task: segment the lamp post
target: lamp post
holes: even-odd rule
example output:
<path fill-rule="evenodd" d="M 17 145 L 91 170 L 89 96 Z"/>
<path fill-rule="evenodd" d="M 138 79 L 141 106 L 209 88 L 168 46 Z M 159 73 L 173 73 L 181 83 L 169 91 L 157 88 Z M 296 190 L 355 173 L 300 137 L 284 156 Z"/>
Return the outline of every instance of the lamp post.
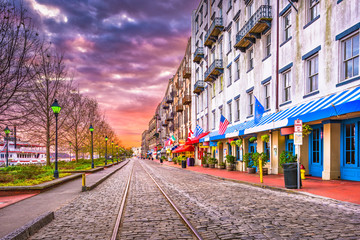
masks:
<path fill-rule="evenodd" d="M 71 142 L 69 142 L 70 154 L 70 158 L 69 156 L 70 159 L 70 163 L 71 161 Z"/>
<path fill-rule="evenodd" d="M 105 140 L 105 144 L 106 142 L 105 147 L 105 167 L 107 164 L 107 144 L 108 138 L 106 135 Z"/>
<path fill-rule="evenodd" d="M 112 153 L 111 158 L 113 164 L 113 157 L 114 159 L 113 152 L 113 146 L 114 142 L 113 141 L 111 142 L 112 146 Z"/>
<path fill-rule="evenodd" d="M 9 136 L 10 130 L 6 125 L 6 129 L 5 127 L 4 131 L 6 135 L 6 140 L 5 138 L 6 142 L 6 146 L 7 144 L 6 151 L 6 167 L 8 167 L 9 154 L 8 149 L 9 151 Z"/>
<path fill-rule="evenodd" d="M 116 145 L 116 159 L 118 163 L 118 154 L 119 156 L 118 151 L 118 145 Z"/>
<path fill-rule="evenodd" d="M 91 167 L 94 168 L 94 164 L 93 153 L 93 133 L 94 129 L 91 123 L 89 129 L 91 133 Z"/>
<path fill-rule="evenodd" d="M 57 99 L 55 99 L 55 100 L 51 107 L 55 115 L 56 123 L 56 132 L 55 149 L 55 163 L 54 178 L 58 178 L 59 177 L 58 166 L 58 115 L 61 109 L 61 108 L 58 103 Z"/>

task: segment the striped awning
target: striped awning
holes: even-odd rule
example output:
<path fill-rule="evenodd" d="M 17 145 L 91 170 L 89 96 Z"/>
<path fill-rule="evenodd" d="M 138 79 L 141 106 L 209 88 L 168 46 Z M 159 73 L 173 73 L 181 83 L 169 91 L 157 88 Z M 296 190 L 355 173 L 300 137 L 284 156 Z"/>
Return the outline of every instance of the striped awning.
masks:
<path fill-rule="evenodd" d="M 212 132 L 207 137 L 200 139 L 200 142 L 217 140 L 239 136 L 289 126 L 294 125 L 294 120 L 299 119 L 303 121 L 304 123 L 342 115 L 345 114 L 360 111 L 360 86 L 351 90 L 347 90 L 314 100 L 277 112 L 264 114 L 258 123 L 256 123 L 252 120 L 233 125 L 229 125 L 224 135 L 219 135 L 217 131 Z"/>

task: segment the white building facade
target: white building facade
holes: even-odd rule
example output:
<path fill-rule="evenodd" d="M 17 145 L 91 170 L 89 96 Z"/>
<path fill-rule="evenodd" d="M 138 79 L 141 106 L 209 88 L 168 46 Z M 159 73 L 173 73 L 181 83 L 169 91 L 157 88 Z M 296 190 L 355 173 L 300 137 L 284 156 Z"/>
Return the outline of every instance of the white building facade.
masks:
<path fill-rule="evenodd" d="M 227 154 L 237 156 L 237 170 L 246 170 L 242 161 L 243 154 L 249 152 L 266 152 L 269 156 L 267 167 L 272 175 L 283 172 L 279 162 L 279 154 L 284 150 L 296 153 L 292 136 L 294 119 L 300 119 L 313 129 L 309 135 L 303 138 L 303 144 L 300 149 L 301 163 L 305 166 L 307 174 L 325 179 L 343 179 L 360 181 L 360 105 L 357 98 L 360 92 L 359 51 L 360 8 L 357 0 L 305 0 L 301 1 L 275 0 L 202 0 L 192 16 L 192 54 L 193 58 L 191 80 L 194 94 L 192 104 L 192 130 L 198 124 L 206 131 L 211 131 L 208 136 L 200 140 L 195 149 L 196 164 L 199 164 L 204 151 L 209 152 L 222 163 Z M 260 120 L 255 122 L 255 96 L 266 110 Z M 219 123 L 222 114 L 230 123 L 224 135 L 218 135 Z M 229 143 L 242 138 L 242 143 L 239 147 Z M 270 141 L 263 142 L 262 137 L 266 135 Z M 248 140 L 256 136 L 255 142 Z"/>

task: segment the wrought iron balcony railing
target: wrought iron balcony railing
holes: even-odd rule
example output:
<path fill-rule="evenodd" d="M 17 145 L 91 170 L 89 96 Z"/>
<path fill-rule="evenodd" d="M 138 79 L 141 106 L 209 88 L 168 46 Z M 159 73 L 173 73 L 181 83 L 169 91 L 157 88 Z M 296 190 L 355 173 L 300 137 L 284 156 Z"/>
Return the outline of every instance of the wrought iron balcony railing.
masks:
<path fill-rule="evenodd" d="M 211 82 L 215 80 L 218 76 L 222 74 L 224 69 L 223 66 L 223 60 L 221 60 L 217 59 L 219 60 L 214 60 L 214 61 L 210 66 L 205 72 L 205 82 Z"/>
<path fill-rule="evenodd" d="M 213 21 L 205 36 L 205 41 L 204 45 L 210 48 L 211 48 L 212 44 L 216 42 L 219 35 L 223 30 L 224 29 L 223 20 L 222 18 L 218 17 L 213 20 Z"/>
<path fill-rule="evenodd" d="M 183 105 L 187 105 L 191 103 L 191 95 L 185 95 L 182 99 L 182 103 Z"/>
<path fill-rule="evenodd" d="M 198 94 L 202 92 L 204 90 L 205 86 L 205 82 L 202 80 L 198 80 L 194 85 L 194 90 L 193 92 Z"/>
<path fill-rule="evenodd" d="M 236 43 L 234 47 L 240 50 L 244 53 L 246 49 L 250 44 L 254 44 L 256 42 L 256 38 L 260 39 L 261 38 L 261 34 L 266 30 L 271 27 L 272 14 L 271 13 L 271 6 L 267 5 L 261 5 L 257 10 L 245 24 L 236 36 Z"/>
<path fill-rule="evenodd" d="M 199 47 L 195 50 L 194 54 L 193 61 L 194 62 L 199 64 L 202 58 L 204 58 L 204 49 L 203 47 Z"/>

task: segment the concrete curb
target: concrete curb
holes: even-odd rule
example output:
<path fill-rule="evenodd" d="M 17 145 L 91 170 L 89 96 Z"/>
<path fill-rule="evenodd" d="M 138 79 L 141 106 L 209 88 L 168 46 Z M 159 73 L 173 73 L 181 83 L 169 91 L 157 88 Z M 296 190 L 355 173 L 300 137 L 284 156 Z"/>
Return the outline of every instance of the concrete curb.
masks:
<path fill-rule="evenodd" d="M 106 175 L 100 179 L 96 182 L 91 185 L 87 186 L 86 185 L 86 190 L 84 188 L 84 191 L 89 191 L 93 190 L 95 188 L 109 177 L 119 170 L 123 168 L 126 164 L 127 165 L 130 160 L 127 160 L 124 164 L 117 169 L 107 175 Z"/>
<path fill-rule="evenodd" d="M 339 200 L 310 193 L 288 189 L 281 188 L 257 183 L 253 183 L 240 180 L 226 178 L 213 175 L 205 173 L 193 171 L 190 171 L 198 174 L 202 174 L 211 177 L 221 180 L 235 182 L 235 183 L 239 183 L 251 186 L 265 189 L 269 189 L 274 191 L 283 192 L 291 194 L 295 194 L 319 199 L 324 199 L 334 201 L 338 203 L 344 203 L 353 204 L 357 206 L 359 206 L 357 204 L 349 202 Z M 188 170 L 169 165 L 164 164 L 166 165 L 164 166 L 175 168 L 177 169 Z"/>
<path fill-rule="evenodd" d="M 40 216 L 29 222 L 23 226 L 17 229 L 11 233 L 0 239 L 3 240 L 24 240 L 35 234 L 36 232 L 49 223 L 54 219 L 54 212 L 48 212 Z"/>
<path fill-rule="evenodd" d="M 104 169 L 104 166 L 100 167 L 97 167 L 93 169 L 87 170 L 81 170 L 65 171 L 61 171 L 61 173 L 93 173 Z"/>
<path fill-rule="evenodd" d="M 49 189 L 60 184 L 64 183 L 77 178 L 81 177 L 82 173 L 77 173 L 72 175 L 61 178 L 48 182 L 42 183 L 37 185 L 29 186 L 18 186 L 0 187 L 0 196 L 4 195 L 4 193 L 8 192 L 10 193 L 11 192 L 18 191 L 16 192 L 23 191 L 28 191 L 28 192 L 32 191 L 36 191 L 40 190 L 41 192 Z"/>

